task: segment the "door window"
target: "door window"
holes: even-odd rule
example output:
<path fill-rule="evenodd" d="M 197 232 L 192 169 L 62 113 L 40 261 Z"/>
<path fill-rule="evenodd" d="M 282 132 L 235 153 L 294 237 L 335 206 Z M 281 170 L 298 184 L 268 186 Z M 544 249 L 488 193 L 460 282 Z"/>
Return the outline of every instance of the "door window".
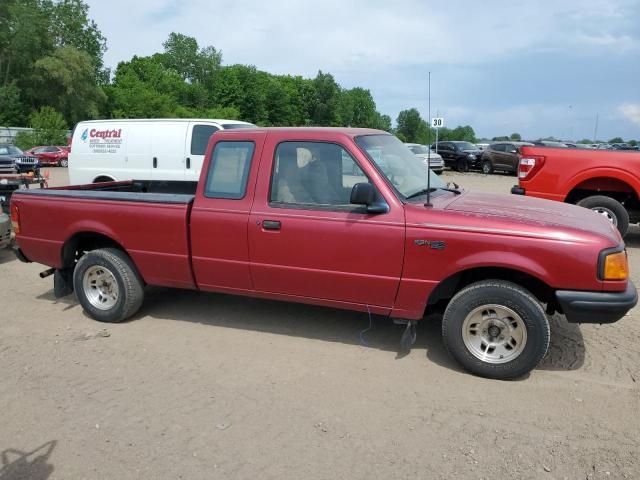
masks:
<path fill-rule="evenodd" d="M 211 198 L 242 199 L 246 193 L 247 181 L 251 165 L 251 161 L 255 147 L 254 143 L 245 141 L 240 142 L 230 141 L 223 141 L 216 144 L 212 157 L 207 177 L 205 189 L 205 196 Z"/>
<path fill-rule="evenodd" d="M 212 125 L 194 125 L 193 128 L 191 142 L 191 146 L 190 150 L 192 155 L 204 155 L 210 138 L 215 132 L 219 130 L 218 128 Z"/>
<path fill-rule="evenodd" d="M 351 190 L 356 183 L 369 182 L 367 177 L 354 159 L 343 147 L 332 143 L 310 142 L 283 142 L 277 146 L 271 184 L 270 201 L 271 206 L 288 205 L 307 206 L 313 208 L 323 207 L 329 209 L 353 209 L 362 207 L 350 204 Z"/>
<path fill-rule="evenodd" d="M 505 150 L 505 144 L 496 144 L 492 146 L 492 149 L 499 152 L 504 152 Z"/>

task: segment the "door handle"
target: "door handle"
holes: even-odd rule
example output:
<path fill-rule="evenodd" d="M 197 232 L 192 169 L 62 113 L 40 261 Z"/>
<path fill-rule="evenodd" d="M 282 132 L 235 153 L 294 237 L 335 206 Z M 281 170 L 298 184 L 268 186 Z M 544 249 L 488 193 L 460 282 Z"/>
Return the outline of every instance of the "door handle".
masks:
<path fill-rule="evenodd" d="M 153 157 L 153 168 L 157 168 L 158 160 L 157 162 L 157 157 Z"/>
<path fill-rule="evenodd" d="M 190 157 L 187 157 L 186 160 L 186 168 L 189 169 L 191 168 L 191 162 Z"/>
<path fill-rule="evenodd" d="M 265 220 L 262 223 L 262 225 L 263 229 L 268 230 L 280 230 L 281 226 L 281 221 Z"/>

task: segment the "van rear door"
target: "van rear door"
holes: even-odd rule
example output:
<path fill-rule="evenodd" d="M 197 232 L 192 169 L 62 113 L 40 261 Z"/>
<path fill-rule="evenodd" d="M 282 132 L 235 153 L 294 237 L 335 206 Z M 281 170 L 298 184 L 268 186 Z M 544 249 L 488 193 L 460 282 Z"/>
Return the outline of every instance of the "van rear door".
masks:
<path fill-rule="evenodd" d="M 152 155 L 151 162 L 151 180 L 185 180 L 185 155 L 184 146 L 188 123 L 183 121 L 171 122 L 173 121 L 164 121 L 150 122 L 151 132 Z"/>
<path fill-rule="evenodd" d="M 211 135 L 221 129 L 213 123 L 208 123 L 194 121 L 189 123 L 185 147 L 185 180 L 190 181 L 198 181 L 204 160 L 205 152 Z"/>

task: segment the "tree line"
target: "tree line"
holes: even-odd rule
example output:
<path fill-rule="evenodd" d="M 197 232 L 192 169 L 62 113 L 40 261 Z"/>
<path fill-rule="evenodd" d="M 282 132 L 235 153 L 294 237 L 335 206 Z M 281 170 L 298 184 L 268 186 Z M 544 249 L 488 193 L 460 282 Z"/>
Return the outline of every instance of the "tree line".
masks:
<path fill-rule="evenodd" d="M 162 45 L 162 51 L 149 56 L 137 56 L 119 63 L 114 72 L 104 67 L 103 57 L 108 44 L 95 22 L 88 17 L 88 7 L 83 0 L 3 0 L 0 4 L 0 126 L 32 126 L 36 132 L 20 138 L 21 145 L 35 144 L 64 143 L 64 131 L 83 120 L 98 118 L 184 118 L 193 117 L 238 119 L 264 126 L 345 126 L 375 128 L 396 133 L 403 141 L 426 144 L 435 140 L 435 133 L 414 107 L 399 113 L 394 130 L 390 117 L 379 112 L 370 91 L 362 87 L 342 88 L 330 73 L 319 71 L 313 79 L 290 75 L 275 75 L 248 65 L 222 65 L 222 52 L 212 46 L 201 47 L 195 38 L 173 32 Z M 438 133 L 441 140 L 477 141 L 473 127 L 466 125 L 451 129 L 441 128 Z"/>

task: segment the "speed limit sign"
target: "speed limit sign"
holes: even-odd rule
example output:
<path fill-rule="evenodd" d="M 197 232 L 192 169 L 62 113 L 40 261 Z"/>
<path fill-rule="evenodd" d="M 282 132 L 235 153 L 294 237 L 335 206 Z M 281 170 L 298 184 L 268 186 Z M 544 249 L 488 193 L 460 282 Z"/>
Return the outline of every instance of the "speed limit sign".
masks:
<path fill-rule="evenodd" d="M 444 126 L 444 119 L 440 117 L 435 117 L 431 119 L 431 126 L 434 128 L 440 128 Z"/>

